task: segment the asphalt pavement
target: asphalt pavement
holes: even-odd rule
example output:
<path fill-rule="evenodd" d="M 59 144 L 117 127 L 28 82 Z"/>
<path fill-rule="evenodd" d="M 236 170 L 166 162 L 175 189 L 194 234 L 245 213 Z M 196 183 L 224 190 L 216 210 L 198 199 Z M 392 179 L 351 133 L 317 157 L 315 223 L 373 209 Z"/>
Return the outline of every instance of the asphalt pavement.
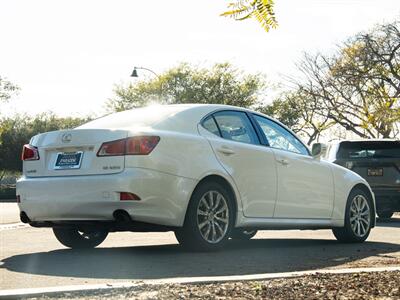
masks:
<path fill-rule="evenodd" d="M 367 242 L 360 244 L 339 244 L 334 238 L 330 230 L 308 231 L 291 230 L 283 231 L 260 231 L 253 240 L 241 243 L 230 241 L 224 250 L 216 253 L 198 253 L 186 252 L 177 244 L 173 233 L 111 233 L 103 244 L 96 249 L 86 250 L 73 250 L 63 247 L 54 237 L 51 229 L 42 229 L 27 227 L 0 227 L 0 289 L 8 289 L 104 283 L 185 277 L 222 276 L 284 272 L 355 267 L 400 266 L 400 216 L 389 221 L 378 223 Z M 10 215 L 0 220 L 9 220 L 16 210 L 10 206 L 6 208 L 2 205 L 2 215 Z M 18 218 L 13 217 L 18 223 Z"/>

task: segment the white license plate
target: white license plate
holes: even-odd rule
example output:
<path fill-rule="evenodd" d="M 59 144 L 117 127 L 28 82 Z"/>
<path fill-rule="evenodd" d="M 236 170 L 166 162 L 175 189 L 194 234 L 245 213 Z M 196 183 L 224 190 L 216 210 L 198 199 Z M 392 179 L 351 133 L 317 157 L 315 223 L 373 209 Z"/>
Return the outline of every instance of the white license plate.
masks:
<path fill-rule="evenodd" d="M 81 166 L 82 159 L 83 155 L 83 151 L 80 151 L 76 152 L 63 152 L 57 153 L 57 156 L 54 168 L 55 170 L 68 169 L 79 169 Z"/>
<path fill-rule="evenodd" d="M 369 168 L 367 171 L 367 175 L 370 176 L 383 176 L 383 168 Z"/>

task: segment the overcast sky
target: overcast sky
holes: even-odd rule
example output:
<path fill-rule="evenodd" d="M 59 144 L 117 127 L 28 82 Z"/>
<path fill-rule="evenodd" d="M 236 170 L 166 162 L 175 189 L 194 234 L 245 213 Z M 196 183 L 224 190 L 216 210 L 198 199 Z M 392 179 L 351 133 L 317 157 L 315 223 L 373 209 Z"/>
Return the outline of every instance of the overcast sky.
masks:
<path fill-rule="evenodd" d="M 264 32 L 255 21 L 236 22 L 218 15 L 226 9 L 227 0 L 179 0 L 159 1 L 117 0 L 110 1 L 0 0 L 0 12 L 1 43 L 0 48 L 0 74 L 22 87 L 20 94 L 8 105 L 0 108 L 8 114 L 17 112 L 33 114 L 45 111 L 53 111 L 60 115 L 82 116 L 90 113 L 99 114 L 104 111 L 104 103 L 112 94 L 113 84 L 138 80 L 129 76 L 134 66 L 147 67 L 159 73 L 184 61 L 203 66 L 208 66 L 216 62 L 229 61 L 248 72 L 263 72 L 273 81 L 279 81 L 279 74 L 294 74 L 294 64 L 304 51 L 316 51 L 329 52 L 339 43 L 355 33 L 369 29 L 375 24 L 400 19 L 400 0 L 276 0 L 276 12 L 279 28 L 268 33 Z"/>

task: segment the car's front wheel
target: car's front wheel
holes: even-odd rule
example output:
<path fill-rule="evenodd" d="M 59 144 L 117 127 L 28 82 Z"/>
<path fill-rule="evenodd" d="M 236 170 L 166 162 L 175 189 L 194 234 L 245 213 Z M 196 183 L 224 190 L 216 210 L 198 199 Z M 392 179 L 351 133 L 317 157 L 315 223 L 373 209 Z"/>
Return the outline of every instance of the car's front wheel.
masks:
<path fill-rule="evenodd" d="M 333 233 L 337 240 L 341 242 L 352 243 L 365 241 L 368 237 L 372 226 L 372 221 L 374 216 L 371 199 L 363 190 L 359 189 L 354 189 L 350 194 L 347 202 L 345 216 L 345 226 L 340 228 L 334 228 Z"/>
<path fill-rule="evenodd" d="M 93 248 L 99 245 L 104 241 L 108 234 L 108 232 L 103 230 L 96 230 L 92 229 L 86 230 L 81 230 L 73 228 L 53 228 L 53 231 L 58 241 L 67 247 L 72 248 L 76 248 L 80 249 L 87 248 Z"/>
<path fill-rule="evenodd" d="M 231 229 L 233 225 L 234 217 L 234 211 L 233 200 L 224 186 L 215 182 L 206 182 L 197 188 L 193 194 L 188 207 L 183 227 L 175 231 L 175 235 L 179 243 L 190 250 L 201 251 L 211 251 L 219 249 L 225 244 L 229 237 Z"/>

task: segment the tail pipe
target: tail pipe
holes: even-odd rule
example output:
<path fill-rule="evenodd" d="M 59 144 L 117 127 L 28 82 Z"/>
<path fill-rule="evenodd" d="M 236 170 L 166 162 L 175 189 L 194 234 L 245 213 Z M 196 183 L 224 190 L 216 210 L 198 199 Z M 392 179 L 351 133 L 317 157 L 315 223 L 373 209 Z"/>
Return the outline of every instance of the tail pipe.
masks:
<path fill-rule="evenodd" d="M 30 223 L 31 221 L 28 216 L 23 210 L 21 213 L 20 211 L 20 219 L 22 223 Z"/>
<path fill-rule="evenodd" d="M 116 222 L 121 223 L 128 223 L 132 222 L 132 220 L 129 214 L 124 210 L 119 209 L 119 210 L 114 211 L 113 216 L 116 221 Z"/>

